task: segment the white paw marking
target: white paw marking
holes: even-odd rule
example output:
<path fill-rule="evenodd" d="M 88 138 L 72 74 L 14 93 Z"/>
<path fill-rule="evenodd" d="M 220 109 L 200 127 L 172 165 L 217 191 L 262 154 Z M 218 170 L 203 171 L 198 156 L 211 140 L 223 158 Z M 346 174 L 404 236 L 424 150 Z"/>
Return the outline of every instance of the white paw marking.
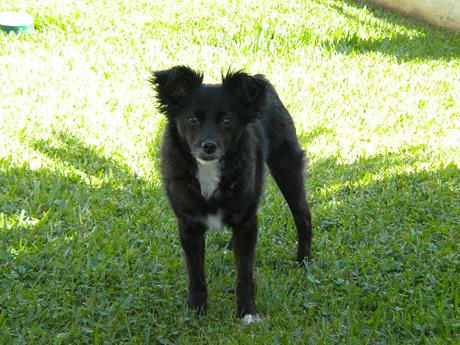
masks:
<path fill-rule="evenodd" d="M 247 324 L 256 323 L 261 321 L 261 319 L 258 314 L 253 315 L 251 314 L 247 314 L 241 319 L 243 324 Z"/>

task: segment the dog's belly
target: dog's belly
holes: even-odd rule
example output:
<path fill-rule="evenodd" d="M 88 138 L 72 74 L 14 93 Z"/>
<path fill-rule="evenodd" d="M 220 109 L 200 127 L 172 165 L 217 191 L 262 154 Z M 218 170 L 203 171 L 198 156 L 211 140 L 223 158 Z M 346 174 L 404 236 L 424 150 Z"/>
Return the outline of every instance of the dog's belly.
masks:
<path fill-rule="evenodd" d="M 217 213 L 209 214 L 202 218 L 202 222 L 205 223 L 205 224 L 210 231 L 221 232 L 225 231 L 225 226 L 223 222 L 222 213 L 221 209 L 220 211 L 219 209 Z"/>

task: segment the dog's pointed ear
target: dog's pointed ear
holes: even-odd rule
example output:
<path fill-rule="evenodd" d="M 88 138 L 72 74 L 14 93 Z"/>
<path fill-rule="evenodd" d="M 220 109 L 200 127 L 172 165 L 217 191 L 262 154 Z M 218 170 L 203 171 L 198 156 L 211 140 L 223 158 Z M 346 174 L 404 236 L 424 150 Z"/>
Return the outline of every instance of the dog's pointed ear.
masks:
<path fill-rule="evenodd" d="M 265 101 L 265 97 L 267 90 L 270 86 L 269 82 L 263 75 L 259 74 L 252 76 L 242 71 L 231 71 L 229 70 L 225 76 L 222 76 L 222 83 L 225 89 L 229 91 L 229 92 L 246 106 L 251 107 L 254 111 L 258 111 Z"/>
<path fill-rule="evenodd" d="M 167 70 L 152 72 L 152 75 L 149 81 L 153 86 L 157 94 L 157 98 L 160 111 L 166 113 L 179 104 L 181 100 L 187 97 L 192 92 L 202 84 L 203 79 L 203 75 L 201 72 L 197 72 L 186 66 L 176 66 Z"/>

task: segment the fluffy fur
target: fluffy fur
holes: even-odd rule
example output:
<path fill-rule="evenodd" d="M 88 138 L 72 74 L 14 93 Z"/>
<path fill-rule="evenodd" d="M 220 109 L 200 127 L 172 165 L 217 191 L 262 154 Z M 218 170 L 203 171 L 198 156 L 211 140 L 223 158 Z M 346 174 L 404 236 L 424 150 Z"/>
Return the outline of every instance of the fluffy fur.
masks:
<path fill-rule="evenodd" d="M 189 307 L 203 313 L 207 306 L 207 291 L 204 268 L 205 244 L 205 232 L 210 227 L 220 227 L 221 222 L 230 227 L 233 234 L 230 247 L 234 250 L 237 269 L 237 313 L 247 322 L 259 319 L 256 312 L 253 272 L 257 234 L 257 209 L 262 190 L 265 163 L 269 167 L 294 216 L 298 237 L 297 261 L 310 258 L 311 230 L 311 218 L 305 195 L 303 170 L 304 164 L 304 155 L 299 145 L 292 119 L 273 87 L 263 75 L 252 76 L 242 71 L 230 71 L 222 78 L 222 84 L 203 84 L 203 75 L 184 66 L 179 66 L 153 73 L 151 81 L 157 93 L 158 108 L 168 118 L 161 150 L 162 175 L 167 195 L 178 221 L 180 240 L 184 252 L 189 278 Z"/>

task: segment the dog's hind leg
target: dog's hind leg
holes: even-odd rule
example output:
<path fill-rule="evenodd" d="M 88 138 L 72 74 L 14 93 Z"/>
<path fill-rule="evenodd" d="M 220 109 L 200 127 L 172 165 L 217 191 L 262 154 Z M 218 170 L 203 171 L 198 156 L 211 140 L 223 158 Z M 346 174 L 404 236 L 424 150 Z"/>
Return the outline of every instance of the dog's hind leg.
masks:
<path fill-rule="evenodd" d="M 298 237 L 298 243 L 297 260 L 300 262 L 311 257 L 311 250 L 310 252 L 312 232 L 311 216 L 306 197 L 304 182 L 304 170 L 305 160 L 304 153 L 300 148 L 297 143 L 286 143 L 280 150 L 271 153 L 267 163 L 270 169 L 271 173 L 283 195 L 293 215 L 296 226 Z"/>

